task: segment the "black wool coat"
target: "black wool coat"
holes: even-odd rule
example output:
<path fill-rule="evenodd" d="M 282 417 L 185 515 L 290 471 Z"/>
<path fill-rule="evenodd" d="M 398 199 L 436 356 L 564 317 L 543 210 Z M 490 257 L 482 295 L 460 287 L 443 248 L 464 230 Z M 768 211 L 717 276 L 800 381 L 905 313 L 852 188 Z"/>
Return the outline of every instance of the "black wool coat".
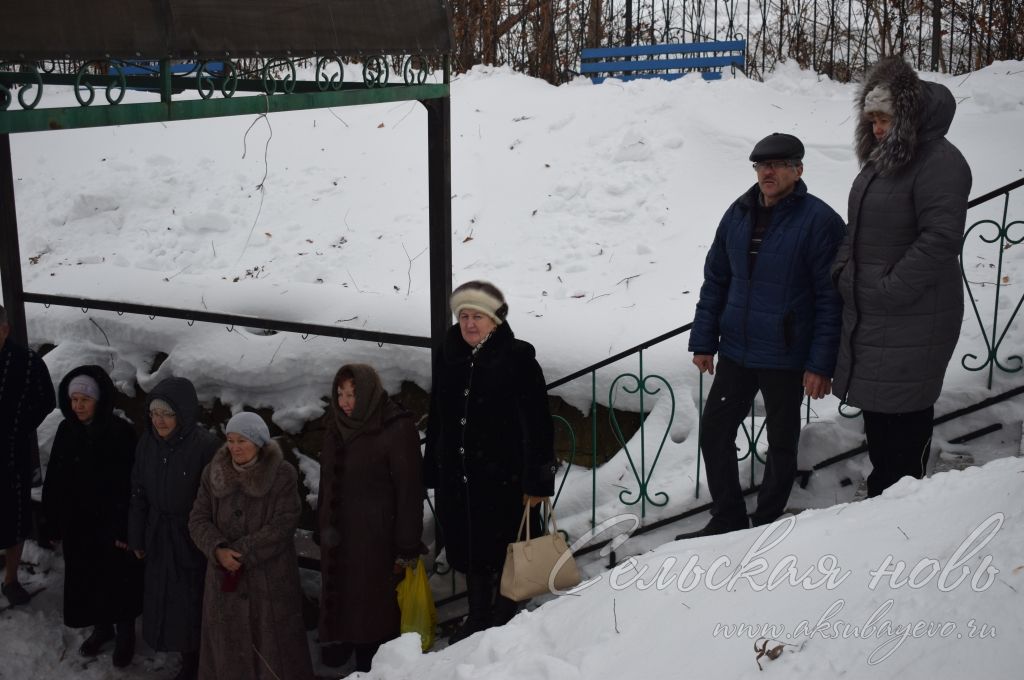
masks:
<path fill-rule="evenodd" d="M 66 375 L 58 388 L 59 404 L 65 419 L 59 425 L 52 447 L 43 488 L 44 533 L 52 540 L 61 540 L 65 562 L 64 591 L 64 623 L 71 628 L 131 621 L 142 612 L 142 565 L 130 552 L 115 546 L 115 540 L 126 544 L 132 469 L 137 438 L 132 427 L 113 413 L 114 386 L 106 372 L 99 366 L 80 366 Z M 87 425 L 80 422 L 72 410 L 67 390 L 72 379 L 80 375 L 90 376 L 98 383 L 101 393 L 92 422 Z"/>
<path fill-rule="evenodd" d="M 32 434 L 56 405 L 52 382 L 46 365 L 37 354 L 16 344 L 9 337 L 0 348 L 0 549 L 17 544 L 29 535 L 32 526 L 31 497 L 32 466 L 31 459 Z"/>
<path fill-rule="evenodd" d="M 499 572 L 503 565 L 508 543 L 515 541 L 523 510 L 522 495 L 549 496 L 554 493 L 554 474 L 557 469 L 553 449 L 553 427 L 547 401 L 544 377 L 532 345 L 516 338 L 507 323 L 501 324 L 479 348 L 472 348 L 463 340 L 457 323 L 450 329 L 445 341 L 442 366 L 434 374 L 439 378 L 433 388 L 424 465 L 425 486 L 435 489 L 436 512 L 449 564 L 461 572 Z M 539 513 L 533 511 L 533 531 L 540 532 Z"/>
<path fill-rule="evenodd" d="M 146 408 L 157 398 L 169 403 L 177 415 L 177 427 L 168 440 L 159 437 L 150 423 L 139 441 L 132 476 L 132 491 L 129 530 L 129 546 L 145 551 L 145 576 L 143 630 L 144 640 L 154 649 L 160 651 L 195 651 L 199 649 L 203 586 L 207 560 L 189 537 L 188 519 L 198 491 L 202 472 L 218 447 L 218 439 L 196 422 L 199 411 L 198 400 L 193 384 L 184 378 L 170 378 L 160 382 L 147 397 Z"/>

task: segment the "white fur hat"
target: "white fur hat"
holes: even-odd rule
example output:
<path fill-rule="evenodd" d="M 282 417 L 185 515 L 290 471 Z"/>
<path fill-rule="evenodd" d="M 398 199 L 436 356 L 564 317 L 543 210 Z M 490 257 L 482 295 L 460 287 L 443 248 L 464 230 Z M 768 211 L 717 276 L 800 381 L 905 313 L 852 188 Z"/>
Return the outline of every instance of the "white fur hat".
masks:
<path fill-rule="evenodd" d="M 884 85 L 878 85 L 865 95 L 863 110 L 864 115 L 873 112 L 882 113 L 891 116 L 894 114 L 892 95 L 889 89 Z"/>
<path fill-rule="evenodd" d="M 498 325 L 502 324 L 508 312 L 508 306 L 501 291 L 494 285 L 484 281 L 470 281 L 459 286 L 452 294 L 450 300 L 450 306 L 453 313 L 457 316 L 462 309 L 471 309 L 486 314 Z"/>

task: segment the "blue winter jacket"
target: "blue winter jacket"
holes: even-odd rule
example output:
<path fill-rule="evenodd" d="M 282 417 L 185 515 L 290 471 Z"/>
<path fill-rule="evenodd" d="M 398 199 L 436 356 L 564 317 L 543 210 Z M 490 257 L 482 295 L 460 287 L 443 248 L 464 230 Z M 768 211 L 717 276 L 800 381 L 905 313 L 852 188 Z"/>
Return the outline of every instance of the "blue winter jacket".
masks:
<path fill-rule="evenodd" d="M 807 192 L 806 184 L 800 179 L 792 192 L 775 206 L 752 272 L 749 265 L 750 239 L 760 192 L 756 184 L 729 207 L 720 224 L 705 263 L 705 281 L 701 290 L 689 344 L 690 351 L 696 354 L 720 354 L 745 367 L 763 369 L 800 369 L 831 377 L 835 368 L 841 321 L 841 301 L 831 281 L 830 267 L 845 232 L 845 223 L 827 204 Z"/>

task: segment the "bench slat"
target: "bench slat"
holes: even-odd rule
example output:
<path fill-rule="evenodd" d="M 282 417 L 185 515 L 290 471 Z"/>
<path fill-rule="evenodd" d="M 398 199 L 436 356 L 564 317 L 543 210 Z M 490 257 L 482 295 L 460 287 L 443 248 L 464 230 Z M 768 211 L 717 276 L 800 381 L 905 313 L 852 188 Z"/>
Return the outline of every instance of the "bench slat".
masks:
<path fill-rule="evenodd" d="M 742 67 L 745 59 L 741 56 L 723 56 L 719 57 L 688 58 L 676 59 L 650 59 L 631 61 L 610 61 L 586 63 L 581 64 L 580 74 L 584 74 L 608 72 L 629 72 L 651 70 L 682 69 L 717 68 L 726 67 L 734 65 Z"/>
<path fill-rule="evenodd" d="M 746 46 L 744 40 L 710 42 L 663 44 L 622 47 L 600 48 L 586 48 L 581 51 L 581 59 L 595 59 L 611 57 L 642 56 L 664 54 L 682 54 L 727 51 L 744 51 Z"/>
<path fill-rule="evenodd" d="M 675 80 L 691 74 L 692 73 L 678 73 L 644 74 L 635 74 L 616 76 L 599 76 L 591 78 L 592 83 L 598 84 L 607 80 L 613 79 L 621 81 L 629 81 L 641 79 L 652 79 Z M 712 72 L 700 72 L 701 77 L 707 81 L 714 80 L 718 80 L 722 78 L 722 73 L 716 71 Z"/>

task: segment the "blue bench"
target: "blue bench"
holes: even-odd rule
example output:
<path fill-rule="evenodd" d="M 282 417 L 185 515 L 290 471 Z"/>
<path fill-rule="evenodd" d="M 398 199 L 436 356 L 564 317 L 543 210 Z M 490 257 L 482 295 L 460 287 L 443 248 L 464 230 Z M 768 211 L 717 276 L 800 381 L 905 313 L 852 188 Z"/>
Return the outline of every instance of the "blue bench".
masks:
<path fill-rule="evenodd" d="M 120 64 L 121 71 L 126 77 L 135 76 L 149 76 L 155 79 L 160 75 L 160 61 L 138 60 L 140 61 L 125 61 Z M 200 63 L 194 62 L 169 64 L 169 70 L 172 76 L 184 77 L 193 74 L 198 75 Z M 206 65 L 205 72 L 209 75 L 215 77 L 222 77 L 225 69 L 224 63 L 219 61 L 208 61 Z M 145 87 L 135 86 L 128 88 L 137 91 L 159 92 L 159 84 L 152 87 Z M 117 75 L 118 70 L 112 65 L 108 70 L 108 75 Z M 183 91 L 184 87 L 176 86 L 171 90 L 176 93 Z"/>
<path fill-rule="evenodd" d="M 744 70 L 746 40 L 732 40 L 697 43 L 685 43 L 603 48 L 587 48 L 581 51 L 581 75 L 589 75 L 593 83 L 599 83 L 610 77 L 622 80 L 646 78 L 676 79 L 693 72 L 699 72 L 705 80 L 720 80 L 724 68 Z"/>

